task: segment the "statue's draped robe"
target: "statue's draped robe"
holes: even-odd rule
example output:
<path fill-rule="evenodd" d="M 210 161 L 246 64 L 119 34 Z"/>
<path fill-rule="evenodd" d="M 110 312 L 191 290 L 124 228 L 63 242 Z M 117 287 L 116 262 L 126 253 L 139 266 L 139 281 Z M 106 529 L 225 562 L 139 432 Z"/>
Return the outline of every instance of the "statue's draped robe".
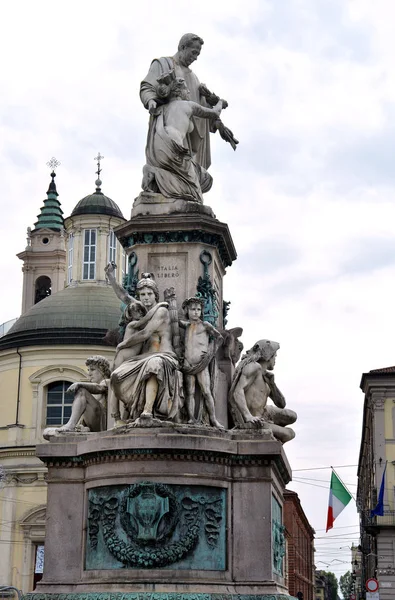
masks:
<path fill-rule="evenodd" d="M 199 89 L 200 83 L 195 74 L 187 67 L 181 66 L 171 57 L 154 59 L 151 64 L 149 72 L 141 84 L 140 91 L 140 98 L 147 109 L 149 100 L 155 100 L 160 108 L 157 115 L 150 115 L 149 128 L 146 150 L 146 157 L 147 165 L 151 167 L 160 191 L 165 197 L 182 198 L 202 202 L 202 193 L 209 191 L 212 184 L 212 178 L 206 171 L 211 164 L 210 145 L 209 135 L 210 131 L 210 119 L 192 117 L 193 129 L 187 136 L 187 146 L 183 148 L 168 136 L 165 128 L 166 122 L 166 106 L 161 106 L 164 100 L 157 97 L 157 78 L 174 69 L 176 77 L 183 77 L 190 92 L 190 100 L 207 107 L 205 99 L 200 93 Z"/>
<path fill-rule="evenodd" d="M 147 164 L 155 176 L 156 183 L 161 193 L 166 197 L 182 199 L 203 203 L 201 184 L 201 176 L 204 172 L 199 165 L 192 160 L 189 149 L 181 145 L 169 136 L 166 129 L 167 113 L 169 108 L 169 104 L 159 107 L 156 115 L 150 119 L 149 130 L 147 139 L 146 156 Z"/>

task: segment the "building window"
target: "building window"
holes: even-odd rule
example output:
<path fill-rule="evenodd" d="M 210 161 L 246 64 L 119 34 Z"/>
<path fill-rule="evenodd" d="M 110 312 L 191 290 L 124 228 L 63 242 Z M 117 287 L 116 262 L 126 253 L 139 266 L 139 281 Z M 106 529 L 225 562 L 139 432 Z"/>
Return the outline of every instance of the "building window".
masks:
<path fill-rule="evenodd" d="M 108 258 L 108 262 L 116 262 L 116 237 L 114 231 L 111 230 L 109 234 L 109 239 Z"/>
<path fill-rule="evenodd" d="M 72 232 L 69 237 L 68 244 L 68 262 L 67 279 L 67 283 L 70 284 L 72 280 L 73 255 L 74 239 L 74 235 Z"/>
<path fill-rule="evenodd" d="M 47 297 L 51 295 L 51 279 L 46 276 L 41 276 L 36 279 L 35 285 L 35 304 L 39 302 Z"/>
<path fill-rule="evenodd" d="M 57 381 L 49 384 L 47 387 L 47 397 L 46 420 L 46 424 L 51 426 L 56 425 L 62 425 L 68 422 L 71 415 L 71 409 L 74 397 L 73 393 L 67 393 L 67 389 L 72 383 L 67 381 Z"/>
<path fill-rule="evenodd" d="M 34 571 L 33 590 L 35 590 L 38 582 L 41 581 L 43 575 L 44 559 L 44 545 L 35 545 L 35 566 Z"/>
<path fill-rule="evenodd" d="M 96 253 L 96 229 L 88 229 L 84 231 L 84 242 L 83 265 L 83 280 L 91 280 L 95 279 Z"/>

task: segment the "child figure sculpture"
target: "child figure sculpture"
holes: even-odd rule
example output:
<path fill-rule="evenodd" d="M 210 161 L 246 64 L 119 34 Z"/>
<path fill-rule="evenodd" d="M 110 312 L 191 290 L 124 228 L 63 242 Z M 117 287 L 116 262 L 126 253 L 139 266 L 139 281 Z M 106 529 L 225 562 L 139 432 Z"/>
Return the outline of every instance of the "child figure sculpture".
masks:
<path fill-rule="evenodd" d="M 201 320 L 205 299 L 193 297 L 184 301 L 182 307 L 188 319 L 180 321 L 180 326 L 186 329 L 185 338 L 185 348 L 183 372 L 185 377 L 186 387 L 186 404 L 188 415 L 188 423 L 192 424 L 197 422 L 195 415 L 195 390 L 196 378 L 200 388 L 211 426 L 221 429 L 225 429 L 216 418 L 214 400 L 211 389 L 211 380 L 209 370 L 209 365 L 214 358 L 217 350 L 222 340 L 221 334 L 209 323 Z"/>
<path fill-rule="evenodd" d="M 127 323 L 123 339 L 117 346 L 112 368 L 112 372 L 120 366 L 126 361 L 133 357 L 137 356 L 141 353 L 143 342 L 136 342 L 134 338 L 139 324 L 141 324 L 142 318 L 146 315 L 147 311 L 140 301 L 134 300 L 127 305 L 123 315 Z M 119 400 L 110 387 L 109 394 L 110 413 L 116 427 L 125 425 L 127 422 L 121 419 L 120 408 L 120 404 Z"/>

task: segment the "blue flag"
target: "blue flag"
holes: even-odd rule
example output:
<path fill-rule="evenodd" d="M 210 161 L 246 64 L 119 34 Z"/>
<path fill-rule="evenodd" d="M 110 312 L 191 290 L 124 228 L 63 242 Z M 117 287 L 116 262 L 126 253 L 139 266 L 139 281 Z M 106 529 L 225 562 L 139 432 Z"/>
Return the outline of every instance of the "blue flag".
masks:
<path fill-rule="evenodd" d="M 385 476 L 387 464 L 386 462 L 384 469 L 382 477 L 378 499 L 378 502 L 376 506 L 373 510 L 372 509 L 370 515 L 371 517 L 378 516 L 383 516 L 384 514 L 384 502 L 385 480 Z"/>

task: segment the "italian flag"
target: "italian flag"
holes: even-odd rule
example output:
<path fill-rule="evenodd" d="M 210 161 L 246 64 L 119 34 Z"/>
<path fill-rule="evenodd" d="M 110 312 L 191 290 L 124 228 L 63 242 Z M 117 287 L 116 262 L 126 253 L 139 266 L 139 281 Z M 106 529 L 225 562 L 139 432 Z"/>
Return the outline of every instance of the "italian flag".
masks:
<path fill-rule="evenodd" d="M 340 480 L 334 470 L 332 470 L 329 499 L 327 520 L 326 533 L 330 529 L 332 529 L 335 520 L 350 501 L 352 497 L 350 493 Z"/>

